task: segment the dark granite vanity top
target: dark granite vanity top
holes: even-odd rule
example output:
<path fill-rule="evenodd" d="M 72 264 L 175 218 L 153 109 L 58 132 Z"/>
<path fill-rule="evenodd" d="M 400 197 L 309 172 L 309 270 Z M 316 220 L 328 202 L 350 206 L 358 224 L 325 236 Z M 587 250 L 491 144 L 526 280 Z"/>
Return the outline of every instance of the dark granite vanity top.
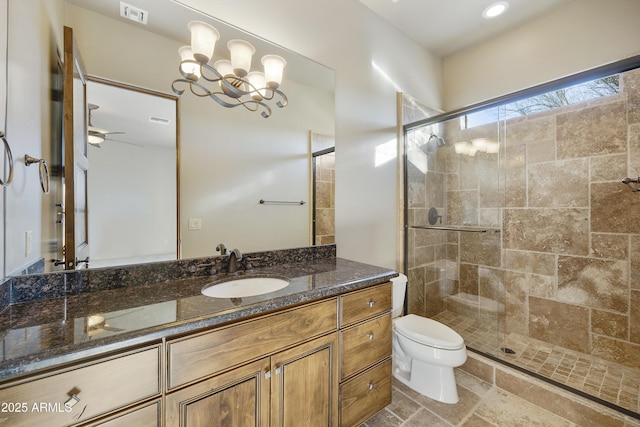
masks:
<path fill-rule="evenodd" d="M 208 283 L 225 277 L 225 274 L 178 278 L 111 289 L 71 293 L 49 299 L 20 302 L 9 305 L 0 315 L 0 336 L 2 340 L 2 357 L 0 361 L 0 381 L 84 358 L 101 355 L 131 346 L 155 342 L 165 337 L 194 332 L 210 327 L 385 282 L 397 275 L 396 271 L 334 257 L 317 257 L 311 260 L 296 260 L 292 263 L 257 267 L 250 272 L 242 272 L 238 276 L 263 274 L 283 276 L 291 280 L 290 285 L 281 290 L 263 295 L 232 299 L 209 298 L 201 294 L 201 289 Z"/>

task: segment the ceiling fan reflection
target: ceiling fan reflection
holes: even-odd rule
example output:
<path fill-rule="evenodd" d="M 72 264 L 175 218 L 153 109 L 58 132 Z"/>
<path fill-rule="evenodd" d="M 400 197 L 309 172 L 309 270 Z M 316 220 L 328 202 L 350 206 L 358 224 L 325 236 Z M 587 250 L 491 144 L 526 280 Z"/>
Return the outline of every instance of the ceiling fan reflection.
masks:
<path fill-rule="evenodd" d="M 97 148 L 101 148 L 101 144 L 106 140 L 140 147 L 144 148 L 144 146 L 140 144 L 110 138 L 109 135 L 121 134 L 125 134 L 125 132 L 113 132 L 93 126 L 92 121 L 92 111 L 96 110 L 100 108 L 97 104 L 88 103 L 88 108 L 89 112 L 88 117 L 88 143 L 92 146 Z"/>

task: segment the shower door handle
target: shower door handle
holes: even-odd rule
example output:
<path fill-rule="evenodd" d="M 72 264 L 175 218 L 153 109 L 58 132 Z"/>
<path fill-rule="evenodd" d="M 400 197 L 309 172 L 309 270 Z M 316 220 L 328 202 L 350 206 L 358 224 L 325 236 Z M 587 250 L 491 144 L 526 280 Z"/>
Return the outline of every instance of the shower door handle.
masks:
<path fill-rule="evenodd" d="M 640 192 L 640 176 L 639 176 L 635 178 L 626 177 L 621 180 L 621 183 L 629 185 L 632 188 L 633 192 Z M 636 184 L 638 185 L 633 185 Z"/>

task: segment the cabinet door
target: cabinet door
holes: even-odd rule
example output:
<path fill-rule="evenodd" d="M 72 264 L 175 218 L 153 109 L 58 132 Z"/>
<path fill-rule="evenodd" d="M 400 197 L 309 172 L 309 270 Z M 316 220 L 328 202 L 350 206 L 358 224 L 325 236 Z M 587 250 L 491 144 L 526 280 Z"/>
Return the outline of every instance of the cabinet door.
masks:
<path fill-rule="evenodd" d="M 265 358 L 167 395 L 166 400 L 166 426 L 197 427 L 265 427 L 269 425 L 269 408 L 270 394 L 268 377 L 270 368 L 269 358 Z"/>
<path fill-rule="evenodd" d="M 338 342 L 337 333 L 333 333 L 272 356 L 272 377 L 271 382 L 272 403 L 271 412 L 272 426 L 310 427 L 319 426 L 338 426 Z"/>

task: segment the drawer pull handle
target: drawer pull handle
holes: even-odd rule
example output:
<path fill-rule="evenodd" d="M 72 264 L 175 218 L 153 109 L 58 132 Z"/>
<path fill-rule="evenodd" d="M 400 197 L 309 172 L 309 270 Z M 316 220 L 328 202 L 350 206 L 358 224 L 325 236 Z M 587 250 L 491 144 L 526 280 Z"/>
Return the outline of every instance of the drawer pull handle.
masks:
<path fill-rule="evenodd" d="M 369 301 L 368 304 L 369 307 L 372 308 L 374 307 L 375 303 L 375 301 Z"/>
<path fill-rule="evenodd" d="M 265 379 L 270 379 L 271 377 L 271 371 L 265 371 L 264 375 Z"/>
<path fill-rule="evenodd" d="M 374 340 L 374 335 L 373 333 L 369 333 L 368 336 L 369 340 Z"/>
<path fill-rule="evenodd" d="M 280 375 L 282 371 L 282 366 L 279 367 L 278 366 L 275 370 L 275 374 L 277 375 Z"/>
<path fill-rule="evenodd" d="M 65 407 L 72 408 L 78 403 L 80 402 L 80 398 L 75 394 L 71 396 L 70 397 L 64 404 Z"/>
<path fill-rule="evenodd" d="M 373 390 L 375 387 L 373 383 L 369 383 L 368 388 L 369 390 Z"/>

